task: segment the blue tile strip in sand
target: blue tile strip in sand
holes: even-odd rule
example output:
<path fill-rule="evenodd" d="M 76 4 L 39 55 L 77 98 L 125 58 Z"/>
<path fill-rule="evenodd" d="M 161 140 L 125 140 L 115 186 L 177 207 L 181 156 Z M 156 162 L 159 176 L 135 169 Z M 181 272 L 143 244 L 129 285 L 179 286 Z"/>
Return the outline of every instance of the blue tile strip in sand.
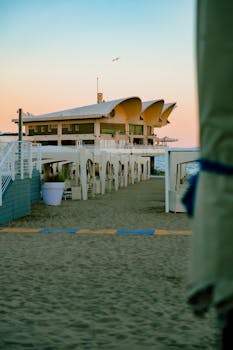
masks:
<path fill-rule="evenodd" d="M 116 234 L 121 235 L 153 235 L 155 232 L 155 230 L 118 230 L 117 229 Z"/>
<path fill-rule="evenodd" d="M 57 229 L 45 228 L 40 230 L 39 229 L 38 233 L 46 234 L 50 234 L 63 233 L 74 234 L 78 232 L 79 230 L 79 228 L 75 228 L 67 229 L 66 228 L 62 229 Z"/>

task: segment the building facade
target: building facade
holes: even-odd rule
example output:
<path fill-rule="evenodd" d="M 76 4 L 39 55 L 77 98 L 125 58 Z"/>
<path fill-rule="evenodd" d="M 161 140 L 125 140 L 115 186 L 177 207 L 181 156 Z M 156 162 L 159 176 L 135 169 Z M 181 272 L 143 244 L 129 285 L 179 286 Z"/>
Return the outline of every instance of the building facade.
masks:
<path fill-rule="evenodd" d="M 98 147 L 105 142 L 110 141 L 116 145 L 123 146 L 130 144 L 148 145 L 156 145 L 158 141 L 155 130 L 169 124 L 168 118 L 175 107 L 176 103 L 171 103 L 165 104 L 163 99 L 144 102 L 138 97 L 130 97 L 106 102 L 102 102 L 92 105 L 40 115 L 24 115 L 23 120 L 23 124 L 25 127 L 25 135 L 24 140 L 41 143 L 43 145 L 73 146 L 82 145 L 93 145 Z M 17 123 L 19 120 L 12 120 Z"/>

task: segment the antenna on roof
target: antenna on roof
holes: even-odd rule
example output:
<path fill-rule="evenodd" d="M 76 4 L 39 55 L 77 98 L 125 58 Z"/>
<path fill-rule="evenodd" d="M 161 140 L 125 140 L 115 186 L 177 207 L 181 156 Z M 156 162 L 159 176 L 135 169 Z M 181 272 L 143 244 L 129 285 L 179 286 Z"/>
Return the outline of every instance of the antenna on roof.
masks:
<path fill-rule="evenodd" d="M 97 81 L 97 96 L 99 92 L 99 78 L 98 75 L 96 79 Z"/>
<path fill-rule="evenodd" d="M 101 92 L 99 92 L 99 77 L 97 77 L 97 103 L 103 103 L 104 102 L 103 99 L 103 93 Z"/>

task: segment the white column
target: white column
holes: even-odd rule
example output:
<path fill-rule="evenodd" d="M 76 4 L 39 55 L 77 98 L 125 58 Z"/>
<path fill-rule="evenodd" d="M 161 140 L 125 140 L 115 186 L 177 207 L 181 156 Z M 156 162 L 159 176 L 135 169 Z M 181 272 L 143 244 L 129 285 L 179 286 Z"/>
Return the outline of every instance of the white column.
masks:
<path fill-rule="evenodd" d="M 113 163 L 114 161 L 113 165 L 114 163 L 114 173 L 115 187 L 115 191 L 117 191 L 119 187 L 119 180 L 118 176 L 119 168 L 119 161 L 118 156 L 115 155 L 114 158 Z"/>
<path fill-rule="evenodd" d="M 96 120 L 94 126 L 95 141 L 95 145 L 99 147 L 100 145 L 100 121 L 98 120 Z"/>
<path fill-rule="evenodd" d="M 62 132 L 62 123 L 58 123 L 57 128 L 57 136 L 58 146 L 61 146 Z"/>
<path fill-rule="evenodd" d="M 30 143 L 32 142 L 28 143 L 28 155 L 29 171 L 29 178 L 32 178 L 33 165 L 32 158 L 32 143 Z"/>
<path fill-rule="evenodd" d="M 87 190 L 87 175 L 86 168 L 87 160 L 86 153 L 85 149 L 81 149 L 80 152 L 80 176 L 82 192 L 82 198 L 83 200 L 87 200 L 88 199 Z"/>
<path fill-rule="evenodd" d="M 130 161 L 131 175 L 131 183 L 134 184 L 135 175 L 134 172 L 134 157 L 132 154 L 130 157 Z"/>
<path fill-rule="evenodd" d="M 140 182 L 141 167 L 140 161 L 139 157 L 137 157 L 137 161 L 138 173 L 138 182 Z"/>
<path fill-rule="evenodd" d="M 127 187 L 128 183 L 128 158 L 129 157 L 125 156 L 124 163 L 124 187 Z"/>
<path fill-rule="evenodd" d="M 99 171 L 100 173 L 101 190 L 101 194 L 105 194 L 105 189 L 106 173 L 106 169 L 107 157 L 107 153 L 104 151 L 102 151 L 100 157 Z"/>

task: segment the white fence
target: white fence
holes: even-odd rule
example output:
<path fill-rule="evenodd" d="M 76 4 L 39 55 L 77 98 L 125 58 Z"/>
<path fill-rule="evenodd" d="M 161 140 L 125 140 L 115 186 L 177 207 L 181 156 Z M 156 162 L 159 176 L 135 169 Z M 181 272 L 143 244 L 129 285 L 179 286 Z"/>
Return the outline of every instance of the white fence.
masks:
<path fill-rule="evenodd" d="M 13 142 L 7 143 L 1 142 L 0 145 L 0 205 L 2 205 L 2 197 L 4 193 L 9 185 L 11 181 L 14 181 L 16 176 L 19 176 L 21 180 L 28 177 L 31 178 L 32 176 L 33 167 L 40 171 L 41 169 L 41 147 L 39 144 L 33 145 L 29 142 L 22 141 L 20 142 Z"/>

